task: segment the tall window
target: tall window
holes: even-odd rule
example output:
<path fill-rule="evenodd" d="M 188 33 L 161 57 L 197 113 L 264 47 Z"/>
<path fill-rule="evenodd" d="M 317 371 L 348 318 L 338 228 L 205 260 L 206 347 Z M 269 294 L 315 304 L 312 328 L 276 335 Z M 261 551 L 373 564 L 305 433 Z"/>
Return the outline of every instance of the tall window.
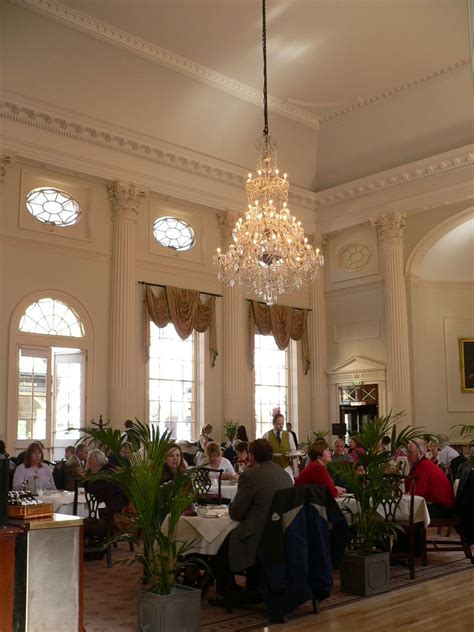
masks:
<path fill-rule="evenodd" d="M 86 354 L 84 339 L 84 327 L 79 317 L 71 307 L 62 301 L 49 297 L 38 300 L 28 306 L 21 316 L 18 329 L 16 352 L 18 370 L 17 381 L 16 432 L 16 447 L 21 447 L 33 440 L 41 440 L 47 449 L 52 449 L 54 458 L 62 456 L 63 448 L 79 438 L 79 428 L 85 424 L 85 376 Z"/>
<path fill-rule="evenodd" d="M 200 339 L 202 335 L 195 332 L 186 340 L 182 340 L 171 323 L 163 328 L 158 328 L 154 323 L 150 323 L 149 395 L 149 423 L 157 424 L 161 432 L 168 430 L 172 432 L 172 437 L 178 440 L 191 440 L 195 439 L 198 414 L 200 359 Z"/>
<path fill-rule="evenodd" d="M 279 407 L 286 420 L 288 420 L 289 402 L 289 348 L 285 350 L 279 350 L 272 335 L 267 336 L 256 334 L 255 339 L 254 365 L 255 375 L 255 394 L 254 398 L 256 426 L 256 437 L 258 438 L 272 428 L 272 408 Z"/>

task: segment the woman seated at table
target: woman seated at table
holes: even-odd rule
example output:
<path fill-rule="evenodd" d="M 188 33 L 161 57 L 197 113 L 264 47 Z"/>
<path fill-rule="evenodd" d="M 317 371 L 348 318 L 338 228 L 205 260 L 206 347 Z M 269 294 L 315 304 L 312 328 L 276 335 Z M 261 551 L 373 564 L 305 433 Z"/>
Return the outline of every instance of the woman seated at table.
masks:
<path fill-rule="evenodd" d="M 348 453 L 354 462 L 358 460 L 361 455 L 365 454 L 365 451 L 359 438 L 354 436 L 355 437 L 351 437 L 349 447 Z"/>
<path fill-rule="evenodd" d="M 244 441 L 240 441 L 235 447 L 236 455 L 235 469 L 239 474 L 243 472 L 249 465 L 249 451 L 248 453 L 249 446 L 248 442 Z"/>
<path fill-rule="evenodd" d="M 161 481 L 163 483 L 165 483 L 173 479 L 177 471 L 183 472 L 186 470 L 186 466 L 182 451 L 180 446 L 175 444 L 171 444 L 169 450 L 163 469 Z"/>
<path fill-rule="evenodd" d="M 25 484 L 32 491 L 43 490 L 47 489 L 56 490 L 56 488 L 51 469 L 43 461 L 43 451 L 39 443 L 33 442 L 28 447 L 25 453 L 25 458 L 24 462 L 16 468 L 13 480 L 13 490 L 21 490 Z"/>
<path fill-rule="evenodd" d="M 222 456 L 221 449 L 217 442 L 211 441 L 206 446 L 205 452 L 207 458 L 201 465 L 213 470 L 216 470 L 223 469 L 222 480 L 234 480 L 237 476 L 233 467 L 229 460 Z M 210 472 L 210 478 L 218 478 L 218 472 Z"/>
<path fill-rule="evenodd" d="M 328 444 L 324 439 L 319 439 L 309 446 L 307 452 L 310 462 L 297 477 L 295 481 L 295 485 L 308 485 L 306 484 L 322 485 L 328 488 L 332 496 L 335 498 L 345 493 L 344 487 L 337 487 L 331 478 L 325 466 L 331 462 L 331 455 Z"/>

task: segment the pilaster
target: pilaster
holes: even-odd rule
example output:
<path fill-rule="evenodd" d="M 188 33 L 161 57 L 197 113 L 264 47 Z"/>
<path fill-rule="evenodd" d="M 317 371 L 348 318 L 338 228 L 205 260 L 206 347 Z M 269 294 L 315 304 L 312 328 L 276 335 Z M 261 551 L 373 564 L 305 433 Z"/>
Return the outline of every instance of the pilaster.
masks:
<path fill-rule="evenodd" d="M 136 312 L 135 297 L 136 265 L 135 236 L 139 205 L 145 193 L 131 183 L 115 182 L 107 186 L 107 190 L 112 212 L 112 262 L 111 285 L 110 330 L 109 382 L 109 414 L 113 427 L 121 427 L 126 419 L 136 417 L 135 401 L 135 377 L 136 373 L 135 360 L 137 356 L 136 341 Z"/>
<path fill-rule="evenodd" d="M 310 330 L 310 347 L 311 367 L 310 371 L 311 383 L 311 430 L 326 430 L 329 426 L 330 421 L 329 416 L 327 370 L 327 340 L 326 309 L 324 285 L 324 273 L 322 269 L 310 286 L 310 306 L 311 312 L 308 319 Z M 314 247 L 318 247 L 324 253 L 327 243 L 327 238 L 323 236 L 316 237 L 312 236 L 311 242 Z"/>
<path fill-rule="evenodd" d="M 371 221 L 372 226 L 376 229 L 379 238 L 385 282 L 384 286 L 385 314 L 387 329 L 388 360 L 387 364 L 388 406 L 394 413 L 405 411 L 407 415 L 403 422 L 411 424 L 411 394 L 407 304 L 403 257 L 404 241 L 404 234 L 406 227 L 406 214 L 394 212 Z"/>

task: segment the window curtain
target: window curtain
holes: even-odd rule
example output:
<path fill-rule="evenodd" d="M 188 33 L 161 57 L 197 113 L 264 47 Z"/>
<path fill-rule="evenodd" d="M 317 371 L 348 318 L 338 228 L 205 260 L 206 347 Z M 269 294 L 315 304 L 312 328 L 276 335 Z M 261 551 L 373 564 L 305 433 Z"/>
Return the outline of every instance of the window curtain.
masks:
<path fill-rule="evenodd" d="M 162 328 L 172 322 L 179 336 L 183 339 L 188 338 L 194 330 L 200 333 L 209 331 L 208 337 L 211 366 L 214 367 L 218 353 L 217 344 L 215 306 L 215 296 L 210 296 L 206 302 L 202 301 L 198 291 L 169 287 L 164 287 L 157 297 L 151 286 L 147 285 L 145 295 L 145 347 L 147 358 L 150 341 L 150 330 L 149 323 L 151 319 L 158 327 Z"/>
<path fill-rule="evenodd" d="M 250 356 L 251 369 L 254 369 L 254 340 L 255 330 L 262 335 L 267 335 L 272 334 L 279 349 L 283 350 L 287 348 L 291 339 L 296 341 L 301 340 L 303 356 L 304 370 L 305 375 L 310 371 L 310 361 L 308 331 L 307 322 L 308 310 L 278 305 L 269 306 L 256 301 L 251 301 L 249 312 Z"/>

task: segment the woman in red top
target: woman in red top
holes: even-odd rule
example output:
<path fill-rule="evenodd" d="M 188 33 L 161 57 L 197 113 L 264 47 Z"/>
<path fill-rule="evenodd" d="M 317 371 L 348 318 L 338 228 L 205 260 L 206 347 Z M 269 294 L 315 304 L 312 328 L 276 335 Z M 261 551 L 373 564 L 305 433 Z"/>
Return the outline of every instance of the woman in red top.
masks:
<path fill-rule="evenodd" d="M 331 455 L 327 442 L 323 440 L 318 440 L 308 447 L 307 455 L 311 461 L 298 476 L 295 481 L 295 485 L 305 485 L 309 484 L 322 485 L 328 488 L 331 494 L 335 498 L 343 494 L 346 489 L 335 486 L 325 466 L 325 465 L 331 461 Z"/>

